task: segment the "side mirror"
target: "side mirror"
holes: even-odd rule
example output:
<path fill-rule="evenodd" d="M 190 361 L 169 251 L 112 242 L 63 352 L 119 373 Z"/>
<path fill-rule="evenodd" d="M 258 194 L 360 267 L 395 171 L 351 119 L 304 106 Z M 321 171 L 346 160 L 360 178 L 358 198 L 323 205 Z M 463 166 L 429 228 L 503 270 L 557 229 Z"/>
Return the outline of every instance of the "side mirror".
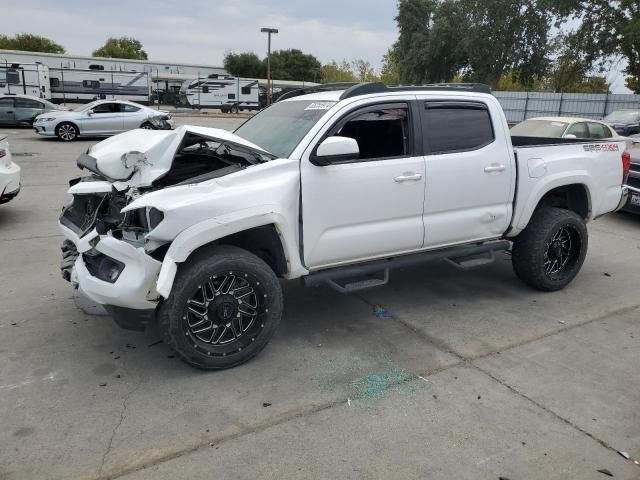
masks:
<path fill-rule="evenodd" d="M 93 112 L 90 110 L 86 112 L 86 115 L 90 117 L 93 115 Z"/>
<path fill-rule="evenodd" d="M 310 158 L 311 163 L 317 166 L 326 166 L 335 163 L 343 162 L 358 159 L 360 153 L 358 144 L 356 140 L 348 137 L 334 136 L 325 139 L 317 148 L 315 153 Z"/>
<path fill-rule="evenodd" d="M 632 144 L 637 145 L 635 144 L 640 144 L 640 138 L 632 138 Z"/>
<path fill-rule="evenodd" d="M 577 136 L 573 134 L 568 134 L 563 138 L 573 139 L 577 139 Z"/>

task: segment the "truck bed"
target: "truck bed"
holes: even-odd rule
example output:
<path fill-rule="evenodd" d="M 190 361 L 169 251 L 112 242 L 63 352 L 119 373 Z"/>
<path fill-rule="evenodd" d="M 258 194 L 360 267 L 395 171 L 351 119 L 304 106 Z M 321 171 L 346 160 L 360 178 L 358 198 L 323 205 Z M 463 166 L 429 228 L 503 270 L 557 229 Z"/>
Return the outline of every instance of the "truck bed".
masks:
<path fill-rule="evenodd" d="M 622 196 L 622 154 L 626 149 L 625 141 L 601 140 L 567 139 L 513 136 L 512 140 L 517 168 L 517 187 L 513 209 L 513 217 L 509 236 L 516 236 L 525 228 L 539 200 L 548 192 L 563 185 L 572 185 L 586 192 L 588 203 L 585 207 L 585 220 L 590 220 L 616 209 Z"/>

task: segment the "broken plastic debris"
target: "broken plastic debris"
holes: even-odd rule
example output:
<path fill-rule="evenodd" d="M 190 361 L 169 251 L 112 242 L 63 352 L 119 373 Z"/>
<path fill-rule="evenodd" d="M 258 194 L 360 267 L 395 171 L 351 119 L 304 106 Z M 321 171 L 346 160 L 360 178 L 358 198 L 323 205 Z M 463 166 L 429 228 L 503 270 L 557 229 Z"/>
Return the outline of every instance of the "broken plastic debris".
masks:
<path fill-rule="evenodd" d="M 383 307 L 379 306 L 375 306 L 373 312 L 376 317 L 381 318 L 386 316 L 387 314 L 386 310 Z"/>
<path fill-rule="evenodd" d="M 619 454 L 626 459 L 630 459 L 630 455 L 626 452 L 618 451 Z"/>
<path fill-rule="evenodd" d="M 609 470 L 605 469 L 600 469 L 596 471 L 600 473 L 601 473 L 610 477 L 613 477 L 613 475 Z"/>
<path fill-rule="evenodd" d="M 100 383 L 99 385 L 100 387 L 104 387 L 107 386 L 107 383 Z"/>
<path fill-rule="evenodd" d="M 347 405 L 350 406 L 351 406 L 351 400 L 349 397 L 347 400 Z"/>
<path fill-rule="evenodd" d="M 605 277 L 612 277 L 612 275 L 606 272 L 604 274 Z"/>
<path fill-rule="evenodd" d="M 266 408 L 267 407 L 269 407 L 273 404 L 269 403 L 266 402 L 261 405 Z"/>

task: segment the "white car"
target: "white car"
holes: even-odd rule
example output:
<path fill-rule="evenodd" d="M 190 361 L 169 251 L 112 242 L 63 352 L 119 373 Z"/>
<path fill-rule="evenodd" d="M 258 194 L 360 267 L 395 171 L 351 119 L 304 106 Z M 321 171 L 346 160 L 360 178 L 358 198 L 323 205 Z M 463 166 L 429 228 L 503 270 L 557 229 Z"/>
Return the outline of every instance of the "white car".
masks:
<path fill-rule="evenodd" d="M 607 124 L 603 122 L 585 118 L 573 117 L 536 117 L 524 121 L 511 128 L 511 136 L 532 137 L 585 139 L 598 140 L 609 139 L 613 140 L 628 141 L 625 137 L 620 136 L 614 129 Z M 627 142 L 628 146 L 631 142 Z"/>
<path fill-rule="evenodd" d="M 21 188 L 20 180 L 21 170 L 19 166 L 12 161 L 12 157 L 6 135 L 0 134 L 0 204 L 8 202 L 17 196 Z"/>
<path fill-rule="evenodd" d="M 169 132 L 133 130 L 99 143 L 78 158 L 78 166 L 91 174 L 71 182 L 72 203 L 65 207 L 58 223 L 64 235 L 62 275 L 82 292 L 107 309 L 121 326 L 140 330 L 155 322 L 165 342 L 187 363 L 205 369 L 229 368 L 247 361 L 263 349 L 280 323 L 284 301 L 279 278 L 300 279 L 308 286 L 326 285 L 344 293 L 386 284 L 390 269 L 444 259 L 462 270 L 492 262 L 496 251 L 510 250 L 515 275 L 532 288 L 551 292 L 566 287 L 580 271 L 588 250 L 587 222 L 625 206 L 630 189 L 625 185 L 631 162 L 624 142 L 512 137 L 499 102 L 485 85 L 390 87 L 380 84 L 363 84 L 340 90 L 328 85 L 282 95 L 281 100 L 254 116 L 232 133 L 219 129 L 185 126 Z"/>
<path fill-rule="evenodd" d="M 44 136 L 55 136 L 64 141 L 71 141 L 80 136 L 108 136 L 139 128 L 153 130 L 172 130 L 176 124 L 169 113 L 152 109 L 134 102 L 117 100 L 99 100 L 88 104 L 82 105 L 71 111 L 49 112 L 37 116 L 33 124 L 35 132 Z"/>

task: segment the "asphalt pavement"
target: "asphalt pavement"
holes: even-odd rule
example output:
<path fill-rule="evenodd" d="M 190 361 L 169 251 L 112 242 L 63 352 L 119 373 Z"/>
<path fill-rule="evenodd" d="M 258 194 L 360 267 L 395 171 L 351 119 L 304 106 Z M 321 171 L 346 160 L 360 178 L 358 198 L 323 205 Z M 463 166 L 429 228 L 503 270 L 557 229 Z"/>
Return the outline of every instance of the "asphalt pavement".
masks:
<path fill-rule="evenodd" d="M 74 160 L 98 139 L 81 140 L 68 144 L 34 135 L 30 129 L 1 129 L 10 136 L 11 148 L 23 171 L 23 189 L 16 199 L 0 208 L 0 479 L 173 479 L 177 478 L 346 479 L 607 479 L 640 479 L 640 390 L 638 379 L 640 368 L 640 216 L 613 214 L 589 224 L 590 250 L 582 272 L 566 290 L 547 294 L 530 290 L 514 277 L 508 255 L 499 256 L 494 265 L 465 273 L 441 264 L 392 272 L 390 285 L 346 297 L 327 288 L 304 289 L 298 282 L 284 283 L 285 315 L 279 331 L 264 352 L 243 367 L 205 374 L 180 362 L 154 332 L 124 332 L 59 277 L 59 248 L 62 238 L 56 224 L 70 178 L 80 175 Z M 202 116 L 177 120 L 230 129 L 243 120 Z"/>

